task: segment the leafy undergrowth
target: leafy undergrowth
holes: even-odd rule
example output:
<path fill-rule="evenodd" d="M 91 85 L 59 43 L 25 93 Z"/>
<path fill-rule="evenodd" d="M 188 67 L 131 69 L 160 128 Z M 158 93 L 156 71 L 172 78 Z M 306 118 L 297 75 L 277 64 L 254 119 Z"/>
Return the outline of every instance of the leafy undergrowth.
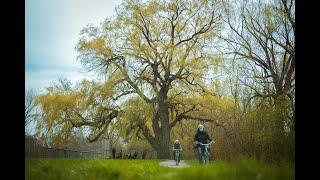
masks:
<path fill-rule="evenodd" d="M 108 160 L 86 159 L 26 159 L 25 175 L 27 180 L 48 179 L 132 179 L 136 180 L 143 179 L 181 179 L 185 180 L 192 179 L 294 179 L 294 168 L 284 165 L 280 166 L 270 165 L 252 160 L 241 158 L 231 163 L 219 160 L 215 160 L 213 164 L 200 166 L 196 161 L 186 161 L 190 166 L 187 168 L 178 169 L 159 166 L 159 161 L 155 160 Z"/>

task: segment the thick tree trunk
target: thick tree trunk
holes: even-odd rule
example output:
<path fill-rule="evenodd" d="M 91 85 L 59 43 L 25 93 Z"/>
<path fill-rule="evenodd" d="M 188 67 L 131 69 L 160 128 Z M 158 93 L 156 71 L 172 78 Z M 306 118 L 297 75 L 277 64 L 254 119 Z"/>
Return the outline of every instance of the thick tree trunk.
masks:
<path fill-rule="evenodd" d="M 167 99 L 167 90 L 165 89 L 161 89 L 158 99 L 158 108 L 157 112 L 160 124 L 159 131 L 157 131 L 158 133 L 156 136 L 158 140 L 158 147 L 156 150 L 158 159 L 168 159 L 170 156 L 169 148 L 170 142 L 170 137 L 169 118 L 169 114 L 168 105 L 166 101 Z"/>
<path fill-rule="evenodd" d="M 156 150 L 157 154 L 157 159 L 168 159 L 170 156 L 169 148 L 170 142 L 170 130 L 168 125 L 164 126 L 166 127 L 162 126 L 161 129 L 161 134 L 159 140 L 159 146 Z"/>
<path fill-rule="evenodd" d="M 169 159 L 170 156 L 168 155 L 170 155 L 169 150 L 169 143 L 167 142 L 170 142 L 165 139 L 162 139 L 160 143 L 160 145 L 158 149 L 156 149 L 157 155 L 157 159 Z"/>
<path fill-rule="evenodd" d="M 169 145 L 170 147 L 170 132 L 168 114 L 164 111 L 159 114 L 159 117 L 164 117 L 164 119 L 157 119 L 161 121 L 160 125 L 153 125 L 153 130 L 155 134 L 154 141 L 149 141 L 149 142 L 153 148 L 157 153 L 157 159 L 168 159 L 170 156 Z"/>

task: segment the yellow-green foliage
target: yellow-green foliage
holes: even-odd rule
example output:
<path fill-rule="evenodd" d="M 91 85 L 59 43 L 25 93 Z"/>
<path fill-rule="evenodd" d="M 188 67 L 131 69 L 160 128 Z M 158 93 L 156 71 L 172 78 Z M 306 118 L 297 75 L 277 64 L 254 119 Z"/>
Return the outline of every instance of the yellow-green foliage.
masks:
<path fill-rule="evenodd" d="M 111 78 L 103 84 L 93 81 L 83 80 L 77 83 L 74 87 L 70 87 L 67 89 L 62 89 L 58 86 L 64 83 L 48 88 L 47 92 L 38 96 L 36 100 L 36 103 L 40 108 L 42 112 L 42 118 L 38 120 L 36 133 L 40 135 L 44 132 L 48 137 L 50 136 L 56 145 L 66 139 L 72 130 L 73 126 L 72 124 L 81 124 L 85 122 L 88 122 L 92 129 L 97 127 L 97 117 L 101 117 L 101 112 L 103 108 L 112 108 L 110 101 L 112 95 L 115 94 L 113 89 L 119 79 L 115 78 Z"/>
<path fill-rule="evenodd" d="M 211 119 L 215 122 L 212 123 L 208 122 L 204 123 L 205 129 L 209 134 L 216 142 L 216 143 L 213 147 L 212 153 L 215 158 L 221 152 L 225 152 L 225 145 L 220 138 L 225 137 L 225 133 L 221 127 L 216 126 L 216 122 L 226 127 L 228 120 L 232 114 L 233 109 L 233 105 L 231 100 L 226 98 L 220 98 L 206 94 L 201 95 L 196 95 L 189 97 L 182 97 L 179 100 L 183 102 L 183 103 L 196 104 L 198 108 L 198 110 L 189 113 L 190 115 L 201 118 Z M 171 140 L 179 139 L 181 142 L 184 149 L 183 157 L 188 159 L 196 157 L 195 156 L 194 146 L 193 142 L 194 136 L 197 130 L 197 125 L 201 122 L 194 120 L 183 120 L 182 123 L 178 123 L 172 130 L 171 135 Z"/>
<path fill-rule="evenodd" d="M 207 31 L 193 35 L 196 29 L 198 31 L 203 27 L 207 28 L 211 18 L 212 8 L 211 3 L 218 5 L 218 1 L 211 2 L 207 1 L 198 2 L 194 1 L 187 2 L 183 1 L 171 1 L 167 2 L 163 1 L 154 0 L 146 2 L 132 1 L 124 1 L 117 9 L 115 18 L 108 18 L 98 27 L 87 27 L 82 30 L 81 36 L 76 49 L 79 53 L 79 58 L 84 65 L 89 65 L 90 69 L 96 69 L 115 66 L 120 64 L 112 60 L 113 57 L 120 55 L 126 59 L 127 64 L 134 62 L 136 63 L 162 61 L 163 65 L 158 67 L 158 71 L 162 71 L 177 72 L 180 68 L 185 69 L 189 69 L 192 73 L 189 78 L 195 78 L 196 81 L 205 73 L 208 66 L 218 60 L 210 51 L 204 50 L 204 41 L 209 41 L 215 37 L 214 34 L 218 30 L 218 26 L 219 17 L 215 18 L 215 26 Z M 180 12 L 184 7 L 185 9 L 174 22 L 175 26 L 174 33 L 174 38 L 172 41 L 172 26 L 169 19 L 176 15 L 177 7 Z M 186 41 L 178 44 L 178 42 L 192 37 L 192 40 Z"/>
<path fill-rule="evenodd" d="M 59 129 L 60 133 L 57 134 L 62 134 L 70 129 L 71 125 L 68 121 L 65 120 L 66 116 L 65 111 L 66 113 L 66 109 L 71 108 L 75 108 L 79 102 L 79 98 L 81 97 L 81 94 L 76 92 L 72 92 L 67 94 L 58 92 L 53 92 L 53 93 L 41 95 L 42 96 L 37 97 L 36 104 L 40 105 L 41 109 L 43 112 L 42 118 L 38 121 L 38 131 L 41 131 L 44 126 L 47 130 L 47 132 L 50 132 L 56 134 L 57 132 L 57 128 Z"/>
<path fill-rule="evenodd" d="M 152 115 L 152 107 L 139 98 L 130 98 L 132 99 L 128 99 L 123 105 L 123 113 L 121 113 L 121 117 L 122 117 L 125 119 L 130 120 L 130 119 L 134 121 L 134 120 L 138 120 L 145 121 L 149 119 Z"/>
<path fill-rule="evenodd" d="M 87 51 L 92 50 L 97 51 L 97 53 L 102 53 L 100 54 L 104 55 L 108 57 L 108 56 L 112 56 L 113 54 L 112 50 L 110 48 L 106 47 L 105 42 L 101 37 L 96 37 L 98 38 L 93 39 L 90 41 L 85 41 L 83 40 L 78 43 L 80 43 L 79 46 L 80 46 L 79 50 L 83 51 Z"/>
<path fill-rule="evenodd" d="M 198 104 L 198 110 L 188 113 L 191 115 L 212 120 L 214 122 L 205 122 L 205 129 L 216 142 L 212 147 L 211 156 L 226 159 L 232 159 L 240 154 L 244 154 L 249 156 L 253 156 L 264 159 L 268 161 L 273 161 L 286 160 L 293 161 L 295 156 L 294 139 L 294 131 L 284 132 L 279 129 L 276 125 L 279 120 L 279 111 L 284 111 L 275 107 L 287 108 L 287 106 L 283 105 L 283 102 L 276 106 L 270 106 L 266 100 L 260 99 L 252 100 L 251 105 L 245 108 L 238 105 L 234 99 L 225 97 L 221 98 L 205 94 L 201 96 L 194 95 L 190 97 L 176 97 L 175 99 L 186 104 Z M 184 151 L 183 157 L 188 159 L 195 157 L 193 140 L 197 125 L 200 121 L 187 120 L 183 120 L 182 123 L 178 123 L 172 130 L 171 135 L 171 140 L 179 139 L 181 142 L 185 152 Z"/>
<path fill-rule="evenodd" d="M 125 101 L 126 102 L 122 105 L 122 109 L 123 109 L 120 113 L 118 118 L 119 122 L 116 127 L 120 130 L 120 135 L 123 136 L 128 136 L 132 129 L 136 129 L 138 124 L 141 123 L 146 124 L 147 126 L 151 124 L 152 112 L 152 107 L 139 98 L 132 98 Z"/>

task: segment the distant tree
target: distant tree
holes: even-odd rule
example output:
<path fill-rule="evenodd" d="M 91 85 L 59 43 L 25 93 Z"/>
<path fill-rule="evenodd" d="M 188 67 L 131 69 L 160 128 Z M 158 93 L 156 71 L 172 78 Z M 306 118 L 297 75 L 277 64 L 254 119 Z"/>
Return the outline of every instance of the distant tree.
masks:
<path fill-rule="evenodd" d="M 223 18 L 226 26 L 226 31 L 218 37 L 222 40 L 219 48 L 227 56 L 232 55 L 239 62 L 237 67 L 241 69 L 239 79 L 243 84 L 253 90 L 254 93 L 251 99 L 256 97 L 266 99 L 271 99 L 273 104 L 278 112 L 278 120 L 275 125 L 283 137 L 285 124 L 285 120 L 289 118 L 290 129 L 294 129 L 294 98 L 295 76 L 295 0 L 259 1 L 235 1 L 231 0 L 224 3 L 225 11 Z M 290 116 L 286 115 L 290 112 Z"/>
<path fill-rule="evenodd" d="M 36 110 L 36 106 L 35 102 L 36 94 L 34 90 L 30 89 L 31 90 L 27 90 L 25 94 L 25 126 L 26 126 L 36 119 L 39 115 Z"/>

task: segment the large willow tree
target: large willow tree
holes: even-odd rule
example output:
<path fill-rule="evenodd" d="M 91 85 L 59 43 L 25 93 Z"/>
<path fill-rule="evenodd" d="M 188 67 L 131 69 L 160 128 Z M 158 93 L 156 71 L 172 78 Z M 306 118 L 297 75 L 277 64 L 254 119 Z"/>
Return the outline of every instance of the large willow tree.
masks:
<path fill-rule="evenodd" d="M 147 126 L 144 120 L 140 120 L 135 116 L 129 117 L 131 121 L 138 122 L 135 127 L 139 129 L 157 153 L 157 158 L 169 158 L 170 131 L 172 127 L 188 113 L 196 109 L 193 105 L 187 107 L 180 103 L 181 96 L 186 96 L 192 93 L 205 91 L 205 85 L 203 79 L 210 66 L 216 59 L 208 45 L 213 39 L 219 28 L 220 18 L 218 10 L 220 5 L 217 1 L 202 0 L 198 1 L 186 0 L 175 0 L 167 1 L 153 0 L 149 1 L 127 0 L 118 7 L 115 16 L 107 19 L 98 27 L 89 26 L 83 29 L 77 48 L 79 54 L 78 58 L 87 70 L 97 72 L 105 77 L 107 81 L 112 81 L 110 86 L 116 90 L 117 97 L 122 97 L 128 95 L 135 95 L 149 107 L 151 112 L 150 118 L 151 126 Z"/>

